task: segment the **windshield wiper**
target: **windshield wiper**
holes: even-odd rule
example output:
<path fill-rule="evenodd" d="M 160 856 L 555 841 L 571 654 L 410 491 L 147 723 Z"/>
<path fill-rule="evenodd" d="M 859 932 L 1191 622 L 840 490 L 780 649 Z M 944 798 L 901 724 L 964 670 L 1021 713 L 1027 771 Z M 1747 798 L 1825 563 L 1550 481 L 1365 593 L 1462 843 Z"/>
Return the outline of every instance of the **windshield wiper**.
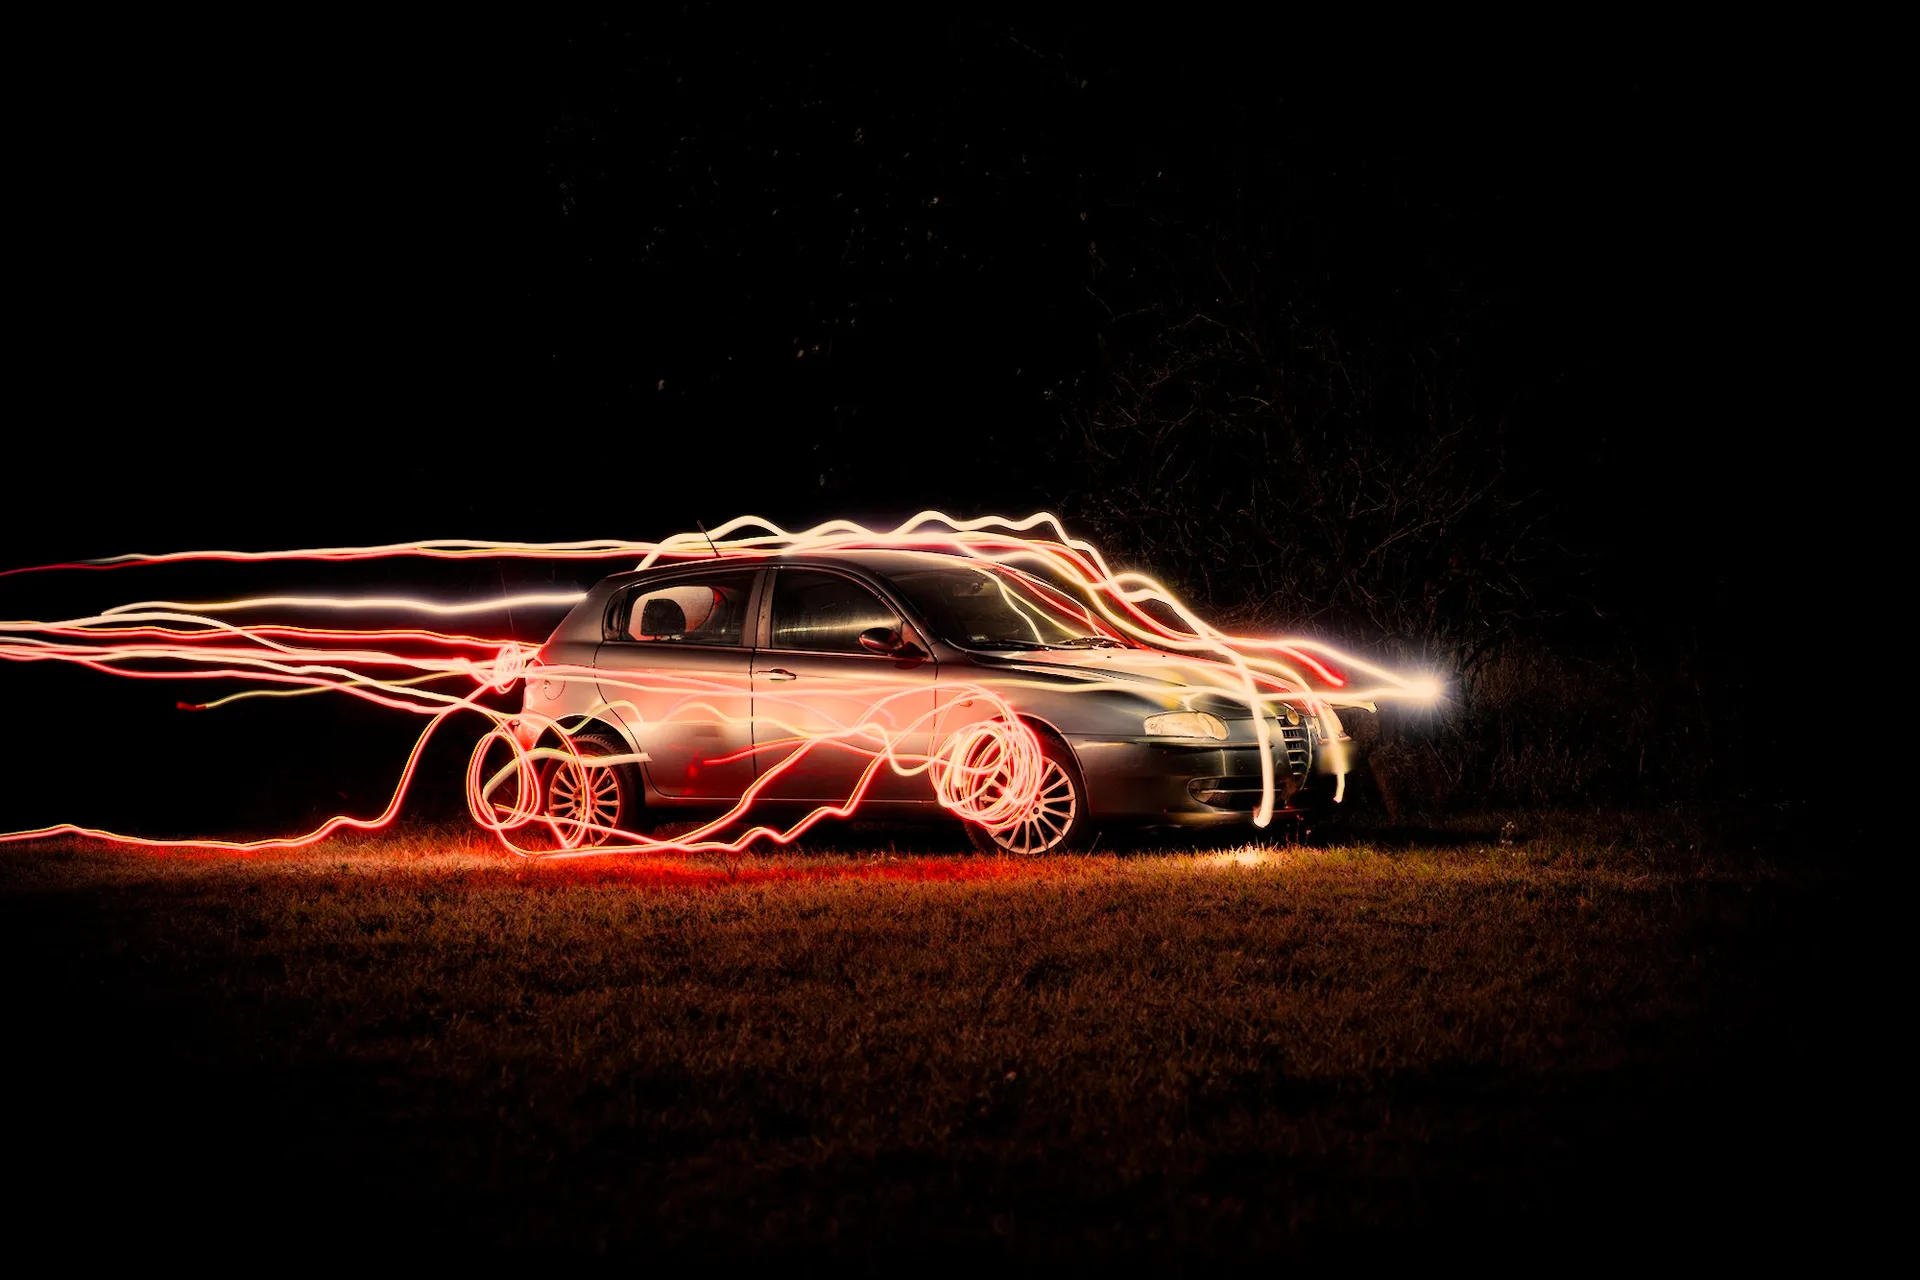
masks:
<path fill-rule="evenodd" d="M 1048 642 L 1024 639 L 998 638 L 983 640 L 969 640 L 964 647 L 981 650 L 1030 651 L 1080 649 L 1099 647 L 1125 648 L 1130 647 L 1105 637 L 1082 637 L 1060 642 Z"/>

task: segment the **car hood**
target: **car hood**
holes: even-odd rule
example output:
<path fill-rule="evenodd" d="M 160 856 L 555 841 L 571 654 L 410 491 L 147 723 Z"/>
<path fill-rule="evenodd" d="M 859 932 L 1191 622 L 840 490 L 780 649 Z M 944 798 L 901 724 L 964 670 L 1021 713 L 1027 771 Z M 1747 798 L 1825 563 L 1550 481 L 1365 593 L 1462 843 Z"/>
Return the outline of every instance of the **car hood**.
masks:
<path fill-rule="evenodd" d="M 1238 673 L 1227 664 L 1144 649 L 1098 649 L 1090 650 L 1042 650 L 994 655 L 975 655 L 975 664 L 997 670 L 1051 677 L 1065 681 L 1104 682 L 1122 681 L 1160 690 L 1189 689 L 1217 690 L 1232 696 L 1241 687 Z"/>

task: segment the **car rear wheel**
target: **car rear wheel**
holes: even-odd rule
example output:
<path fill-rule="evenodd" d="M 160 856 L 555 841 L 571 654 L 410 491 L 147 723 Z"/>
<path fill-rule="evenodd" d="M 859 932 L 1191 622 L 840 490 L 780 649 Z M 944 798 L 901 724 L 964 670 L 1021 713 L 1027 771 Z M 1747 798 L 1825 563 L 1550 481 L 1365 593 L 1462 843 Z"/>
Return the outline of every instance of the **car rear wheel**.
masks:
<path fill-rule="evenodd" d="M 571 759 L 548 760 L 542 778 L 545 816 L 558 824 L 563 839 L 576 848 L 595 847 L 617 841 L 619 837 L 595 827 L 637 831 L 643 810 L 637 772 L 631 763 L 593 764 L 594 759 L 629 754 L 629 749 L 601 733 L 582 733 L 570 739 L 579 760 L 577 767 Z M 577 843 L 570 838 L 575 830 L 581 833 Z"/>
<path fill-rule="evenodd" d="M 1039 736 L 1043 760 L 1040 783 L 1035 802 L 1027 814 L 1009 827 L 994 830 L 969 822 L 968 832 L 976 848 L 983 853 L 1025 856 L 1070 852 L 1084 848 L 1092 833 L 1084 781 L 1068 747 L 1044 731 Z"/>

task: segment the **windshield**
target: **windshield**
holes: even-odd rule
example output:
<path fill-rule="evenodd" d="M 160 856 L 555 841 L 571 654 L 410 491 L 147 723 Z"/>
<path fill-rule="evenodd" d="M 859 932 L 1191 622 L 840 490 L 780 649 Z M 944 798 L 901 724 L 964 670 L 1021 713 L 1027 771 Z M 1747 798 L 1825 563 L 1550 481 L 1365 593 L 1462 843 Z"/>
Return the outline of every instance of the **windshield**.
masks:
<path fill-rule="evenodd" d="M 1089 611 L 1058 590 L 1025 573 L 1000 566 L 958 563 L 892 575 L 888 578 L 942 638 L 960 647 L 982 649 L 1131 647 L 1089 616 Z"/>

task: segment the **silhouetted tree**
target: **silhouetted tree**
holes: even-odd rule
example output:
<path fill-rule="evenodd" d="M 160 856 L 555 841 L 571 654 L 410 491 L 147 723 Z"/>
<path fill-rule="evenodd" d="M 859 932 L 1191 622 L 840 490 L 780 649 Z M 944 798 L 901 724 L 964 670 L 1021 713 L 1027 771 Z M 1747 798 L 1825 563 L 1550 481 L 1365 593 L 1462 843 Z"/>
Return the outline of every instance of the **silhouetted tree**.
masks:
<path fill-rule="evenodd" d="M 1192 246 L 1190 261 L 1170 260 L 1098 292 L 1112 316 L 1101 337 L 1105 364 L 1090 395 L 1068 411 L 1064 453 L 1074 459 L 1079 481 L 1067 506 L 1124 553 L 1173 573 L 1183 588 L 1217 614 L 1321 631 L 1354 643 L 1443 658 L 1465 673 L 1551 606 L 1542 593 L 1545 537 L 1541 507 L 1515 488 L 1504 463 L 1500 423 L 1475 410 L 1466 390 L 1460 329 L 1386 335 L 1347 323 L 1285 271 L 1276 253 L 1218 235 Z"/>

